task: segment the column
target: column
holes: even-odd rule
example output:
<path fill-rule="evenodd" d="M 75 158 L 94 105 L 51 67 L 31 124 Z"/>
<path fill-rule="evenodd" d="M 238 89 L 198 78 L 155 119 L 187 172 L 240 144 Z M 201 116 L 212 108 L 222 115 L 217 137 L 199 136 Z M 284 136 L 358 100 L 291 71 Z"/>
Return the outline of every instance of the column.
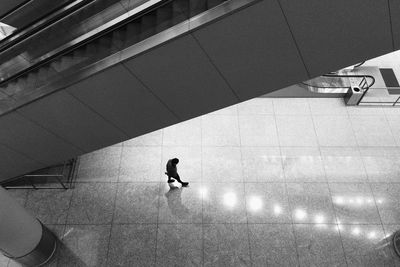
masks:
<path fill-rule="evenodd" d="M 50 260 L 56 249 L 57 241 L 56 236 L 39 221 L 25 210 L 16 200 L 12 198 L 6 190 L 0 186 L 0 250 L 6 256 L 26 266 L 39 266 Z"/>

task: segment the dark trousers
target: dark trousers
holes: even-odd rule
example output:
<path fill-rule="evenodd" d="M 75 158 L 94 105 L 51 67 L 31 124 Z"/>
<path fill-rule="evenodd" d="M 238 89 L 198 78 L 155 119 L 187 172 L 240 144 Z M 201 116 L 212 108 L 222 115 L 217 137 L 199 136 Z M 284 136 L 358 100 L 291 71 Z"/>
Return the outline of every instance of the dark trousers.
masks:
<path fill-rule="evenodd" d="M 172 178 L 173 178 L 178 181 L 178 182 L 182 184 L 183 182 L 181 180 L 179 175 L 177 174 L 172 176 L 168 174 L 167 173 L 168 177 L 168 181 Z"/>

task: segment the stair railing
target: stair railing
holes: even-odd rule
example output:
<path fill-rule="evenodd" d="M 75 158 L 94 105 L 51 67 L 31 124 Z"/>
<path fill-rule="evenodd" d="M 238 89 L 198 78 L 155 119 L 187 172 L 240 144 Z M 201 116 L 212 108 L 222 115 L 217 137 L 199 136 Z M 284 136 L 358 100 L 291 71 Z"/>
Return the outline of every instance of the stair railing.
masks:
<path fill-rule="evenodd" d="M 75 158 L 70 160 L 66 161 L 62 164 L 53 166 L 46 168 L 46 170 L 55 168 L 63 166 L 60 172 L 53 174 L 39 173 L 45 171 L 43 170 L 35 171 L 35 172 L 16 177 L 2 182 L 0 184 L 3 188 L 8 189 L 32 189 L 36 190 L 41 189 L 65 189 L 63 190 L 71 189 L 76 176 L 77 161 Z M 51 183 L 44 186 L 40 186 L 37 181 L 38 178 L 42 178 L 54 180 L 58 186 L 54 186 L 54 183 Z M 17 185 L 21 183 L 23 185 Z"/>
<path fill-rule="evenodd" d="M 361 78 L 361 80 L 359 84 L 359 86 L 363 91 L 363 93 L 366 93 L 371 86 L 375 84 L 375 79 L 373 76 L 369 75 L 354 75 L 334 74 L 324 74 L 326 75 L 322 75 L 322 77 L 343 78 Z M 343 89 L 347 90 L 350 89 L 351 85 L 347 86 L 322 86 L 318 85 L 310 84 L 306 82 L 302 82 L 301 84 L 309 87 L 323 89 L 333 89 L 331 90 L 338 89 Z M 368 79 L 372 80 L 369 83 Z"/>

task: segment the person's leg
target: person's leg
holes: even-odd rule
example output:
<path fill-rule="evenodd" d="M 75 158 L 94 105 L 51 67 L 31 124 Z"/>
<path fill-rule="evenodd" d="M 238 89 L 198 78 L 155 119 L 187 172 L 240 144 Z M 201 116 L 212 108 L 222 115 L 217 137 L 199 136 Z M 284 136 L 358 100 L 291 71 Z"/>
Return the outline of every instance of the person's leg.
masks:
<path fill-rule="evenodd" d="M 174 178 L 180 183 L 184 186 L 188 185 L 190 183 L 181 181 L 180 177 L 177 173 L 176 176 L 172 177 Z"/>
<path fill-rule="evenodd" d="M 168 175 L 168 178 L 167 183 L 173 183 L 174 181 L 174 179 L 170 178 L 172 177 Z"/>

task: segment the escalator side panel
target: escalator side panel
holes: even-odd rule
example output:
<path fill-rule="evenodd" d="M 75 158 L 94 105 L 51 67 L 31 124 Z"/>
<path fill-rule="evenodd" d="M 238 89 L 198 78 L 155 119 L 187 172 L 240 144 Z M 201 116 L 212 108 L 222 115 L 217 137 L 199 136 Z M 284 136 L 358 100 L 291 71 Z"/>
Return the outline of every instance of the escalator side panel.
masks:
<path fill-rule="evenodd" d="M 74 96 L 109 121 L 111 121 L 126 133 L 130 138 L 135 137 L 178 122 L 178 120 L 165 105 L 143 86 L 138 79 L 131 74 L 126 68 L 119 64 L 103 72 L 98 73 L 89 78 L 75 84 L 66 90 Z"/>
<path fill-rule="evenodd" d="M 123 132 L 87 107 L 75 98 L 64 91 L 59 91 L 23 107 L 18 110 L 22 115 L 67 141 L 85 152 L 93 151 L 103 147 L 117 143 L 128 138 Z"/>
<path fill-rule="evenodd" d="M 71 144 L 57 136 L 40 126 L 25 118 L 15 111 L 0 117 L 0 144 L 4 144 L 16 151 L 38 161 L 46 166 L 50 166 L 64 161 L 64 160 L 84 153 L 85 152 L 75 147 Z"/>
<path fill-rule="evenodd" d="M 166 103 L 181 120 L 189 119 L 220 108 L 224 106 L 235 104 L 238 100 L 224 80 L 208 59 L 191 35 L 186 35 L 145 53 L 124 63 L 131 71 L 165 103 Z"/>
<path fill-rule="evenodd" d="M 295 47 L 288 27 L 278 5 L 273 1 L 264 1 L 253 5 L 219 21 L 208 25 L 194 32 L 195 36 L 205 51 L 227 80 L 241 100 L 246 100 L 290 85 L 299 81 L 308 79 L 307 73 Z"/>

